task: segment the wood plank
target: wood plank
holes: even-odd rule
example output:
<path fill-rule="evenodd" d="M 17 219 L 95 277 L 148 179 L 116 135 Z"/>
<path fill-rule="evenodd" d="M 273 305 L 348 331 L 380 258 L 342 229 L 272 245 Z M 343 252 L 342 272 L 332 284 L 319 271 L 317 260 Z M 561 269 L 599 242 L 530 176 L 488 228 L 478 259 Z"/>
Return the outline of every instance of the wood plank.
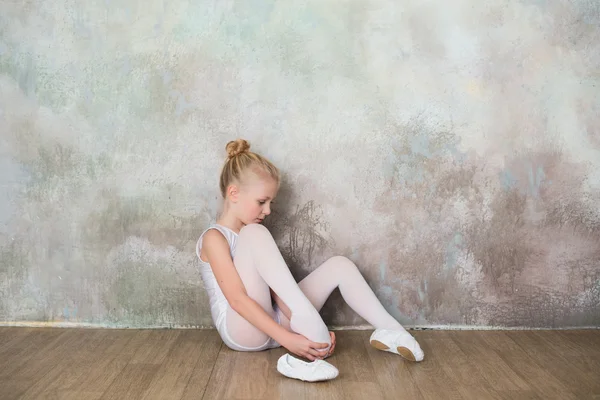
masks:
<path fill-rule="evenodd" d="M 265 398 L 266 393 L 269 388 L 267 379 L 270 365 L 269 352 L 265 351 L 259 352 L 236 352 L 223 345 L 220 351 L 210 380 L 203 398 L 210 399 L 240 399 L 244 398 L 259 399 Z"/>
<path fill-rule="evenodd" d="M 57 380 L 58 384 L 51 387 L 44 393 L 50 393 L 49 398 L 59 398 L 95 400 L 100 399 L 117 378 L 122 374 L 127 364 L 122 362 L 108 359 L 104 359 L 97 362 L 79 363 L 74 365 L 73 368 L 67 371 L 63 371 Z M 80 377 L 80 381 L 74 381 L 75 377 Z"/>
<path fill-rule="evenodd" d="M 12 380 L 8 379 L 6 380 L 0 381 L 0 399 L 5 400 L 16 400 L 21 398 L 23 393 L 31 386 L 31 382 L 23 380 Z"/>
<path fill-rule="evenodd" d="M 103 394 L 95 391 L 90 391 L 68 390 L 62 390 L 57 392 L 53 395 L 46 398 L 49 400 L 54 400 L 58 399 L 63 400 L 79 400 L 83 399 L 88 400 L 99 400 Z"/>
<path fill-rule="evenodd" d="M 54 351 L 58 350 L 66 351 L 65 346 L 69 340 L 69 331 L 64 329 L 48 328 L 14 328 L 13 332 L 21 331 L 14 336 L 18 338 L 11 341 L 11 345 L 4 348 L 1 359 L 3 363 L 0 369 L 0 397 L 4 399 L 25 398 L 25 394 L 39 381 L 43 379 L 49 372 L 53 373 L 52 377 L 56 376 L 58 372 L 56 368 L 61 359 Z"/>
<path fill-rule="evenodd" d="M 334 355 L 328 360 L 339 369 L 340 375 L 333 383 L 340 386 L 339 392 L 343 393 L 343 399 L 380 399 L 385 397 L 380 388 L 377 376 L 367 350 L 368 343 L 371 332 L 359 331 L 340 331 L 336 333 L 336 349 Z"/>
<path fill-rule="evenodd" d="M 497 397 L 498 395 L 500 400 L 539 400 L 543 399 L 533 390 L 526 390 L 528 391 L 520 390 L 498 390 L 494 392 Z"/>
<path fill-rule="evenodd" d="M 129 330 L 97 330 L 71 358 L 66 360 L 67 366 L 61 368 L 61 374 L 50 382 L 40 382 L 35 386 L 45 385 L 44 396 L 51 398 L 74 398 L 99 399 L 125 367 L 133 354 L 132 350 L 136 349 L 131 343 L 137 331 Z"/>
<path fill-rule="evenodd" d="M 33 399 L 48 398 L 52 396 L 58 386 L 70 375 L 69 371 L 73 369 L 74 364 L 76 364 L 78 358 L 95 356 L 100 357 L 94 351 L 98 343 L 97 339 L 103 332 L 99 330 L 73 329 L 67 329 L 65 333 L 62 344 L 43 351 L 36 357 L 35 362 L 27 363 L 27 367 L 20 370 L 15 374 L 15 378 L 30 381 L 30 386 L 20 399 L 24 400 Z M 38 376 L 40 379 L 33 379 Z"/>
<path fill-rule="evenodd" d="M 441 368 L 450 380 L 452 386 L 456 388 L 464 399 L 473 400 L 496 399 L 502 398 L 502 396 L 497 394 L 490 386 L 480 373 L 477 367 L 477 360 L 469 359 L 465 354 L 452 339 L 448 333 L 443 331 L 428 331 L 420 335 L 420 340 L 424 342 L 426 346 L 429 350 L 426 356 L 427 361 L 433 362 L 439 364 Z"/>
<path fill-rule="evenodd" d="M 560 354 L 563 358 L 568 360 L 571 366 L 575 367 L 577 372 L 573 371 L 573 375 L 578 374 L 583 375 L 584 379 L 598 377 L 598 368 L 600 365 L 597 361 L 599 357 L 595 357 L 597 351 L 584 337 L 580 346 L 567 339 L 557 331 L 533 331 L 532 334 L 545 344 L 552 351 Z M 593 393 L 600 393 L 600 379 L 592 379 L 590 382 Z"/>
<path fill-rule="evenodd" d="M 595 390 L 597 377 L 589 375 L 579 369 L 560 348 L 552 348 L 533 331 L 508 331 L 504 333 L 520 346 L 537 364 L 541 366 L 554 377 L 560 381 L 564 386 L 579 398 L 589 398 L 593 395 L 599 393 Z"/>
<path fill-rule="evenodd" d="M 31 362 L 21 365 L 13 374 L 13 379 L 22 379 L 32 381 L 37 378 L 41 378 L 47 373 L 51 371 L 56 374 L 58 367 L 62 365 L 61 360 L 69 359 L 78 348 L 84 345 L 88 335 L 83 331 L 71 329 L 65 329 L 62 334 L 42 348 L 38 350 Z"/>
<path fill-rule="evenodd" d="M 11 378 L 15 383 L 20 382 L 28 382 L 29 384 L 26 389 L 19 398 L 22 399 L 35 399 L 42 398 L 47 386 L 54 382 L 65 369 L 68 368 L 70 358 L 77 348 L 83 346 L 86 339 L 86 335 L 76 330 L 65 329 L 58 337 L 39 350 L 31 360 L 19 366 L 14 372 Z"/>
<path fill-rule="evenodd" d="M 102 347 L 102 354 L 107 357 L 111 357 L 115 361 L 128 363 L 132 360 L 134 355 L 138 353 L 139 349 L 143 346 L 147 337 L 144 330 L 111 330 L 111 337 L 114 337 L 114 340 L 110 341 Z"/>
<path fill-rule="evenodd" d="M 11 327 L 2 327 L 0 330 L 0 367 L 5 360 L 3 353 L 6 351 L 11 351 L 12 348 L 25 337 L 31 333 L 32 329 Z"/>
<path fill-rule="evenodd" d="M 210 330 L 208 331 L 204 331 L 204 341 L 202 345 L 202 349 L 201 356 L 193 369 L 191 376 L 182 395 L 181 399 L 197 399 L 203 397 L 206 390 L 222 345 L 223 345 L 220 337 L 216 330 Z"/>
<path fill-rule="evenodd" d="M 139 339 L 142 343 L 129 362 L 132 364 L 151 364 L 158 365 L 162 364 L 165 360 L 181 331 L 177 330 L 143 330 L 138 332 Z"/>
<path fill-rule="evenodd" d="M 546 341 L 550 340 L 559 343 L 561 347 L 574 356 L 573 358 L 584 371 L 594 373 L 600 369 L 600 330 L 582 330 L 570 331 L 559 330 L 545 332 L 544 337 Z"/>
<path fill-rule="evenodd" d="M 477 362 L 479 372 L 495 391 L 502 392 L 514 392 L 516 396 L 520 392 L 528 393 L 533 391 L 524 379 L 513 371 L 511 367 L 503 360 L 497 352 L 488 346 L 482 341 L 481 336 L 476 334 L 477 331 L 452 331 L 448 333 L 452 339 L 467 356 L 469 358 Z"/>
<path fill-rule="evenodd" d="M 276 362 L 287 350 L 282 348 L 256 353 L 234 352 L 225 347 L 216 331 L 122 330 L 87 329 L 27 328 L 0 328 L 0 337 L 6 340 L 0 344 L 0 399 L 81 399 L 92 400 L 116 398 L 139 399 L 314 399 L 422 399 L 426 398 L 505 399 L 587 398 L 600 400 L 600 382 L 597 378 L 600 365 L 600 330 L 544 331 L 411 331 L 425 350 L 425 360 L 420 363 L 408 362 L 399 356 L 373 349 L 368 342 L 371 331 L 337 331 L 337 351 L 328 361 L 340 369 L 340 376 L 332 381 L 320 383 L 306 383 L 284 377 L 276 371 Z"/>
<path fill-rule="evenodd" d="M 79 356 L 69 364 L 77 369 L 57 368 L 27 392 L 33 395 L 37 394 L 41 387 L 47 384 L 46 392 L 74 397 L 85 392 L 87 398 L 99 399 L 105 396 L 119 396 L 129 390 L 142 390 L 141 388 L 134 389 L 135 385 L 128 389 L 124 389 L 127 385 L 122 380 L 122 375 L 133 369 L 128 364 L 139 364 L 143 366 L 140 379 L 149 377 L 152 370 L 156 374 L 160 364 L 165 358 L 180 331 L 155 330 L 112 330 L 105 332 L 78 332 L 83 336 L 89 336 L 79 348 Z M 144 385 L 142 393 L 130 394 L 141 397 L 147 386 L 148 381 Z M 155 364 L 154 369 L 148 367 Z"/>
<path fill-rule="evenodd" d="M 536 393 L 542 398 L 551 398 L 556 397 L 566 400 L 574 400 L 578 397 L 565 386 L 565 385 L 558 381 L 547 371 L 525 352 L 522 349 L 518 344 L 511 339 L 503 332 L 491 332 L 476 332 L 473 334 L 480 338 L 491 348 L 511 367 L 514 372 L 525 380 L 535 393 Z"/>
<path fill-rule="evenodd" d="M 384 399 L 389 400 L 416 399 L 424 399 L 416 381 L 411 373 L 414 368 L 420 368 L 422 363 L 429 362 L 425 358 L 419 365 L 406 361 L 401 357 L 397 355 L 375 349 L 370 344 L 368 340 L 372 332 L 365 332 L 366 338 L 364 345 L 376 374 L 379 385 Z M 425 344 L 423 349 L 427 358 L 430 349 Z M 420 343 L 418 335 L 414 335 Z"/>
<path fill-rule="evenodd" d="M 182 398 L 190 380 L 195 373 L 196 378 L 193 383 L 195 389 L 189 391 L 190 394 L 194 392 L 196 400 L 203 393 L 209 376 L 206 372 L 213 368 L 205 369 L 206 365 L 212 367 L 218 355 L 218 350 L 220 346 L 216 340 L 213 332 L 207 331 L 188 330 L 181 332 L 166 359 L 161 366 L 145 393 L 143 399 L 147 400 L 152 399 L 177 400 Z M 197 364 L 201 364 L 200 368 L 196 370 Z M 200 378 L 204 378 L 201 382 Z"/>
<path fill-rule="evenodd" d="M 288 351 L 282 348 L 255 353 L 234 352 L 223 345 L 204 397 L 208 399 L 240 399 L 244 398 L 261 399 L 278 399 L 282 398 L 305 399 L 313 399 L 311 398 L 345 400 L 343 383 L 339 379 L 327 382 L 311 383 L 306 383 L 282 376 L 276 369 L 277 359 Z M 336 350 L 336 354 L 328 360 L 336 366 L 336 359 L 344 359 L 343 350 Z M 353 338 L 349 336 L 348 340 L 362 341 L 359 334 Z M 346 373 L 357 376 L 354 370 L 347 368 Z M 338 343 L 343 342 L 344 333 L 338 339 Z"/>
<path fill-rule="evenodd" d="M 103 400 L 119 400 L 124 399 L 133 400 L 142 398 L 146 390 L 156 374 L 160 366 L 156 364 L 143 364 L 138 363 L 134 364 L 129 364 L 121 371 L 119 375 L 112 383 L 100 399 Z"/>
<path fill-rule="evenodd" d="M 432 337 L 435 333 L 431 331 L 420 332 L 416 331 L 411 333 L 419 343 L 425 354 L 425 357 L 423 361 L 416 363 L 405 361 L 399 356 L 395 356 L 403 362 L 407 363 L 410 367 L 409 371 L 421 393 L 424 399 L 463 399 L 456 385 L 441 367 L 435 347 L 429 347 L 436 342 L 433 339 L 425 340 L 426 337 Z"/>
<path fill-rule="evenodd" d="M 32 358 L 39 355 L 40 351 L 46 347 L 51 346 L 58 341 L 61 336 L 67 333 L 67 330 L 61 329 L 25 328 L 27 333 L 9 347 L 5 348 L 0 355 L 0 360 L 5 360 L 0 371 L 0 383 L 7 379 L 15 379 L 15 371 L 27 365 Z"/>
<path fill-rule="evenodd" d="M 32 329 L 22 328 L 3 328 L 3 332 L 2 336 L 3 342 L 0 342 L 0 397 L 4 399 L 15 399 L 20 397 L 30 386 L 32 382 L 14 379 L 13 372 L 26 362 L 34 353 L 32 348 L 37 348 L 35 338 L 31 337 Z"/>

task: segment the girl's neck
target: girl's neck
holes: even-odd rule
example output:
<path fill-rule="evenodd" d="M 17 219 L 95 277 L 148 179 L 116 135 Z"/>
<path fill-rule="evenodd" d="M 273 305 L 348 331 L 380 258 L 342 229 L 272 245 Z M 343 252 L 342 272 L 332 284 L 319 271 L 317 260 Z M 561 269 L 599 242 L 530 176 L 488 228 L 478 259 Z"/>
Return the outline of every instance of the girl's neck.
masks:
<path fill-rule="evenodd" d="M 234 231 L 234 232 L 239 233 L 242 228 L 244 224 L 232 215 L 227 204 L 225 204 L 222 212 L 217 219 L 216 223 L 220 225 L 224 226 Z"/>

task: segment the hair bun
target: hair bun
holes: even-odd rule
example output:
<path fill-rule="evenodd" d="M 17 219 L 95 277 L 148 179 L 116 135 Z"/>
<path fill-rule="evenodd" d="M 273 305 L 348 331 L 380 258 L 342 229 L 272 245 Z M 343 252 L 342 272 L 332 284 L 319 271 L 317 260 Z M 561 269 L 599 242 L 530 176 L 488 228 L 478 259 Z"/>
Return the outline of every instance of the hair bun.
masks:
<path fill-rule="evenodd" d="M 250 145 L 246 140 L 242 139 L 238 139 L 234 141 L 230 141 L 226 146 L 226 150 L 228 155 L 228 158 L 232 158 L 238 155 L 248 151 L 250 147 Z"/>

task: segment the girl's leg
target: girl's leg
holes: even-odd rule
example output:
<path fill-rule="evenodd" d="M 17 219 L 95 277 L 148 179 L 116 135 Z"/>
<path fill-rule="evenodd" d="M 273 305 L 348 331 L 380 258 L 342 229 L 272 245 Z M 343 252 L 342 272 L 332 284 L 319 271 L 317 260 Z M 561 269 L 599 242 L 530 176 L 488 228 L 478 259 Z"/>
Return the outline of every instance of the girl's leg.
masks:
<path fill-rule="evenodd" d="M 363 318 L 377 329 L 404 330 L 401 324 L 388 313 L 378 299 L 354 263 L 346 257 L 338 256 L 329 259 L 302 280 L 298 285 L 303 292 L 317 310 L 320 310 L 335 288 L 339 287 L 342 296 L 348 305 Z M 284 300 L 275 295 L 276 302 L 286 316 L 288 309 Z"/>
<path fill-rule="evenodd" d="M 263 226 L 256 223 L 243 227 L 239 234 L 235 252 L 234 264 L 249 296 L 259 303 L 269 314 L 274 315 L 271 302 L 271 294 L 269 288 L 286 304 L 291 316 L 290 325 L 291 329 L 312 341 L 331 344 L 331 339 L 327 328 L 318 312 L 300 288 L 293 277 L 269 231 Z M 265 344 L 269 338 L 232 309 L 229 308 L 227 314 L 227 326 L 230 337 L 237 343 L 246 347 L 257 347 Z"/>
<path fill-rule="evenodd" d="M 299 286 L 310 300 L 316 309 L 320 310 L 334 289 L 339 286 L 342 296 L 349 306 L 363 318 L 377 329 L 370 338 L 371 344 L 378 349 L 395 353 L 413 361 L 421 361 L 423 357 L 423 352 L 414 337 L 403 328 L 401 324 L 388 313 L 379 301 L 353 262 L 346 258 L 338 256 L 330 259 L 324 263 L 300 282 Z M 284 298 L 274 297 L 285 316 L 287 310 Z M 282 317 L 282 325 L 286 325 L 285 317 Z"/>

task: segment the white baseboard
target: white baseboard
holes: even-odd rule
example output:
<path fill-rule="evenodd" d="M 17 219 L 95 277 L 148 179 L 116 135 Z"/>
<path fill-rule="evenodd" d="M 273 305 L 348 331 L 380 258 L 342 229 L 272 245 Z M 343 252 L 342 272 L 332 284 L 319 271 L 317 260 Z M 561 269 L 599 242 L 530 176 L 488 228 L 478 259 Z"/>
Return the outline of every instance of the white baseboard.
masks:
<path fill-rule="evenodd" d="M 206 330 L 215 329 L 214 326 L 182 326 L 170 324 L 166 325 L 136 326 L 114 323 L 116 324 L 75 322 L 54 321 L 50 322 L 24 321 L 0 321 L 0 327 L 34 327 L 57 328 L 76 328 L 99 329 L 198 329 L 202 329 Z M 409 330 L 487 330 L 491 331 L 496 330 L 576 330 L 600 329 L 600 326 L 580 326 L 558 327 L 514 327 L 492 326 L 451 325 L 435 325 L 417 326 L 405 325 L 404 327 Z M 353 326 L 328 326 L 332 330 L 371 330 L 374 328 L 370 325 L 357 325 Z"/>
<path fill-rule="evenodd" d="M 412 330 L 416 331 L 423 330 L 483 330 L 487 331 L 502 330 L 579 330 L 600 329 L 600 326 L 579 326 L 557 327 L 515 327 L 493 326 L 483 326 L 461 325 L 434 325 L 420 326 L 402 325 L 408 330 Z M 360 325 L 358 326 L 330 326 L 330 329 L 335 330 L 373 330 L 373 327 L 369 325 Z"/>
<path fill-rule="evenodd" d="M 216 329 L 212 326 L 182 326 L 170 324 L 160 325 L 155 325 L 139 326 L 115 323 L 114 324 L 102 323 L 69 322 L 61 321 L 43 322 L 33 321 L 0 321 L 0 327 L 34 327 L 57 328 L 76 328 L 99 329 L 178 329 Z"/>

